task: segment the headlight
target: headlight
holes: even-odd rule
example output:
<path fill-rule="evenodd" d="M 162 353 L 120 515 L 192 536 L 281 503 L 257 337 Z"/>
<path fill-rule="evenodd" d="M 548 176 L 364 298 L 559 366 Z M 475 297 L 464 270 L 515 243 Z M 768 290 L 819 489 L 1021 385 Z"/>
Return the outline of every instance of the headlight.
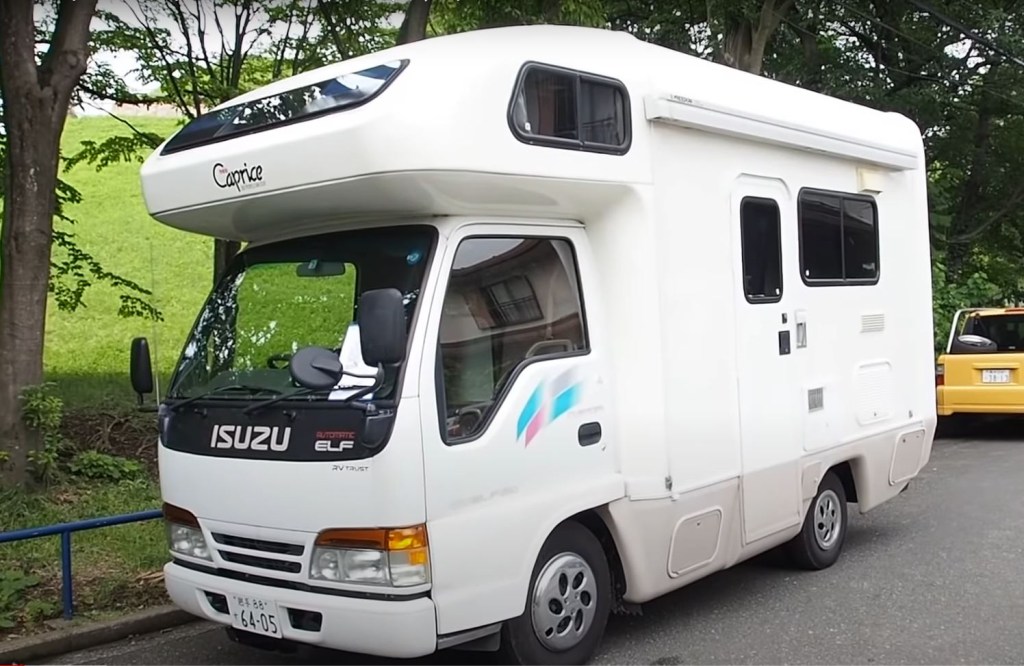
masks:
<path fill-rule="evenodd" d="M 204 537 L 195 516 L 187 511 L 165 503 L 163 509 L 169 549 L 175 553 L 206 560 L 212 559 Z"/>
<path fill-rule="evenodd" d="M 429 581 L 429 561 L 425 526 L 417 526 L 410 528 L 383 530 L 328 530 L 317 536 L 310 563 L 309 578 L 318 580 L 403 587 L 422 584 Z"/>

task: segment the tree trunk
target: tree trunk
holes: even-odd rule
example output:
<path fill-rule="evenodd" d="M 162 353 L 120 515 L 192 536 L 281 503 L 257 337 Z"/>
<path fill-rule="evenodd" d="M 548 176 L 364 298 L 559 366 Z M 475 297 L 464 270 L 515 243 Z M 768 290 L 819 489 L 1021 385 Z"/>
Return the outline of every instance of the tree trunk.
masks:
<path fill-rule="evenodd" d="M 403 21 L 400 27 L 396 43 L 403 44 L 425 39 L 432 0 L 410 0 L 407 7 Z"/>
<path fill-rule="evenodd" d="M 33 0 L 0 0 L 0 91 L 2 95 L 7 146 L 4 162 L 4 196 L 3 227 L 0 233 L 0 439 L 0 485 L 8 486 L 25 483 L 28 479 L 27 453 L 38 443 L 38 433 L 31 433 L 21 417 L 20 392 L 43 381 L 43 351 L 60 139 L 74 89 L 87 67 L 89 26 L 97 0 L 61 1 L 53 37 L 40 65 L 36 65 Z"/>
<path fill-rule="evenodd" d="M 948 284 L 954 284 L 962 280 L 971 251 L 971 229 L 978 224 L 977 213 L 980 203 L 984 198 L 984 175 L 989 171 L 986 167 L 991 149 L 994 114 L 992 108 L 992 97 L 983 92 L 978 108 L 978 115 L 974 135 L 974 147 L 970 161 L 965 165 L 968 174 L 958 191 L 958 204 L 953 212 L 949 228 L 947 232 L 946 279 Z"/>
<path fill-rule="evenodd" d="M 749 73 L 760 75 L 762 73 L 766 49 L 771 38 L 779 27 L 785 14 L 792 8 L 794 0 L 763 0 L 760 7 L 759 18 L 756 24 L 743 12 L 742 8 L 732 5 L 726 9 L 724 44 L 722 55 L 722 63 Z"/>
<path fill-rule="evenodd" d="M 52 234 L 53 196 L 56 174 L 45 165 L 48 146 L 31 141 L 36 125 L 46 125 L 46 117 L 41 115 L 16 124 L 8 113 L 5 121 L 9 134 L 5 170 L 5 195 L 2 232 L 0 236 L 0 378 L 0 449 L 6 452 L 6 459 L 0 466 L 0 486 L 20 485 L 27 481 L 27 453 L 38 445 L 38 437 L 26 427 L 22 419 L 19 396 L 24 387 L 41 384 L 43 377 L 43 350 Z"/>

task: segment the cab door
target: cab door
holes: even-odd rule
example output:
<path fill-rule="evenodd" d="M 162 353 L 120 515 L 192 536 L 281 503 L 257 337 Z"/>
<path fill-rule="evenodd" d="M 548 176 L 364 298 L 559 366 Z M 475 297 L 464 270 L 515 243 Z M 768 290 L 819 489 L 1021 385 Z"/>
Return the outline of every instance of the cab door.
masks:
<path fill-rule="evenodd" d="M 601 306 L 587 236 L 580 224 L 520 224 L 476 223 L 461 226 L 448 239 L 439 282 L 432 294 L 421 381 L 425 483 L 434 600 L 441 634 L 515 617 L 523 611 L 530 574 L 543 541 L 557 523 L 579 511 L 622 497 L 622 484 L 616 473 L 614 426 L 608 406 Z"/>
<path fill-rule="evenodd" d="M 787 186 L 780 180 L 744 175 L 736 179 L 731 198 L 731 213 L 738 328 L 737 357 L 741 439 L 743 527 L 744 543 L 750 543 L 801 523 L 799 464 L 803 436 L 799 381 L 804 319 L 797 290 L 787 284 L 785 268 L 797 245 L 794 207 Z"/>

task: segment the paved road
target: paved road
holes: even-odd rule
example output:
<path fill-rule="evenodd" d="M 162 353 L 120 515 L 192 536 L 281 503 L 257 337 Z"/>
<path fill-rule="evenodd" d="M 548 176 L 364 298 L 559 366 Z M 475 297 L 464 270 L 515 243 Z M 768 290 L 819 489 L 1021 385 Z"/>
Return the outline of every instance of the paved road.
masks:
<path fill-rule="evenodd" d="M 1024 664 L 1024 504 L 1019 497 L 1024 485 L 1024 421 L 992 425 L 968 439 L 937 439 L 931 462 L 911 488 L 899 498 L 865 516 L 853 514 L 844 555 L 832 569 L 811 574 L 789 571 L 770 554 L 713 576 L 646 606 L 643 618 L 613 618 L 597 663 L 608 664 L 849 664 Z M 52 663 L 79 664 L 282 664 L 373 663 L 365 658 L 318 652 L 295 659 L 265 653 L 231 643 L 220 629 L 203 623 L 62 657 Z M 450 652 L 419 663 L 481 663 L 483 655 Z"/>

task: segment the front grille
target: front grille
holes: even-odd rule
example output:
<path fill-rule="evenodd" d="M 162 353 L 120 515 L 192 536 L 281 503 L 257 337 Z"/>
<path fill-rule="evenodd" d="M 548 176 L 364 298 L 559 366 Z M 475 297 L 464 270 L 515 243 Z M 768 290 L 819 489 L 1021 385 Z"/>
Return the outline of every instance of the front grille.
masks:
<path fill-rule="evenodd" d="M 219 554 L 225 561 L 242 565 L 282 572 L 293 573 L 300 573 L 302 564 L 299 562 L 273 559 L 253 556 L 228 551 L 218 550 Z"/>
<path fill-rule="evenodd" d="M 218 533 L 213 533 L 212 536 L 215 541 L 220 544 L 232 547 L 277 554 L 299 556 L 303 555 L 304 547 L 302 544 L 290 544 L 229 535 Z"/>

